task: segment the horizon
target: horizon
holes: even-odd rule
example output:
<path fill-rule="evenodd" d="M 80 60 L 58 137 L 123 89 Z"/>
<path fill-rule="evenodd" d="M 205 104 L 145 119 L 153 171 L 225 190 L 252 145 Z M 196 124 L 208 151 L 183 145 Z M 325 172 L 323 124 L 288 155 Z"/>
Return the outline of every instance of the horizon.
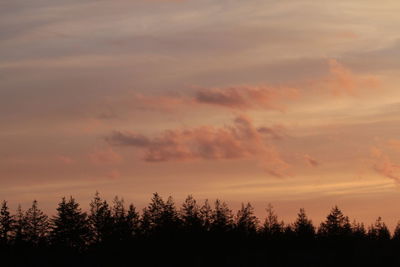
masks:
<path fill-rule="evenodd" d="M 53 212 L 62 196 L 74 196 L 85 210 L 96 191 L 110 201 L 116 194 L 141 209 L 147 205 L 154 191 L 166 198 L 170 194 L 179 205 L 189 193 L 200 201 L 220 199 L 236 211 L 242 202 L 253 204 L 257 217 L 264 218 L 267 204 L 272 203 L 280 219 L 290 223 L 302 207 L 317 226 L 336 204 L 349 217 L 370 226 L 380 215 L 392 232 L 400 217 L 400 210 L 395 204 L 400 202 L 400 75 L 400 34 L 398 30 L 400 1 L 388 0 L 383 4 L 372 0 L 339 2 L 323 1 L 221 0 L 217 2 L 209 0 L 123 0 L 117 1 L 95 0 L 13 0 L 0 3 L 0 200 L 7 200 L 13 211 L 20 202 L 26 210 L 35 198 L 45 213 Z"/>

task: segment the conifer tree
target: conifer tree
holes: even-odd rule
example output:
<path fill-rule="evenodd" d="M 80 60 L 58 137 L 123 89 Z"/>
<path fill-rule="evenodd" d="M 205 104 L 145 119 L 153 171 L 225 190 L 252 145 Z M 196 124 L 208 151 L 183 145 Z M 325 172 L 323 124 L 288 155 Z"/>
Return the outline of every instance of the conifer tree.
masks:
<path fill-rule="evenodd" d="M 38 207 L 38 204 L 36 200 L 34 200 L 31 207 L 26 211 L 25 216 L 25 235 L 29 243 L 33 245 L 37 245 L 41 242 L 47 237 L 49 230 L 49 221 L 48 216 L 43 213 Z"/>
<path fill-rule="evenodd" d="M 14 242 L 19 245 L 19 244 L 23 243 L 26 239 L 26 220 L 25 215 L 22 209 L 21 205 L 18 205 L 17 212 L 15 216 L 15 220 L 13 228 L 13 234 Z"/>
<path fill-rule="evenodd" d="M 203 206 L 200 209 L 200 214 L 201 222 L 202 226 L 205 231 L 209 231 L 210 230 L 213 218 L 213 211 L 209 203 L 208 199 L 207 198 L 204 202 Z"/>
<path fill-rule="evenodd" d="M 357 239 L 361 239 L 365 238 L 367 233 L 365 227 L 363 223 L 359 223 L 355 220 L 354 220 L 351 226 L 352 235 Z"/>
<path fill-rule="evenodd" d="M 400 241 L 400 220 L 397 224 L 393 233 L 393 235 L 392 239 L 398 241 Z"/>
<path fill-rule="evenodd" d="M 374 224 L 369 227 L 368 233 L 368 237 L 375 240 L 389 240 L 391 236 L 390 237 L 390 232 L 387 227 L 385 223 L 383 222 L 381 217 L 378 217 Z"/>
<path fill-rule="evenodd" d="M 141 222 L 142 228 L 145 232 L 149 234 L 149 233 L 157 231 L 162 227 L 162 215 L 165 205 L 164 201 L 163 200 L 158 193 L 154 193 L 150 203 L 148 206 L 143 209 L 142 219 Z"/>
<path fill-rule="evenodd" d="M 175 231 L 178 230 L 178 229 L 181 224 L 179 217 L 173 198 L 169 196 L 165 205 L 163 209 L 162 216 L 162 222 L 163 226 L 171 231 Z"/>
<path fill-rule="evenodd" d="M 217 199 L 214 204 L 214 209 L 212 215 L 212 223 L 211 225 L 212 231 L 222 233 L 232 230 L 234 221 L 233 220 L 233 215 L 227 204 Z"/>
<path fill-rule="evenodd" d="M 10 235 L 13 228 L 14 220 L 13 216 L 10 213 L 9 208 L 6 201 L 3 201 L 1 205 L 0 212 L 0 243 L 6 244 L 8 243 L 10 239 Z"/>
<path fill-rule="evenodd" d="M 98 192 L 96 192 L 94 198 L 90 204 L 90 212 L 88 218 L 88 222 L 91 229 L 92 235 L 92 241 L 96 243 L 106 242 L 110 239 L 113 225 L 112 222 L 111 210 L 106 200 L 102 200 Z"/>
<path fill-rule="evenodd" d="M 140 222 L 140 216 L 135 207 L 133 204 L 130 204 L 127 213 L 126 219 L 127 223 L 127 226 L 129 233 L 128 233 L 130 237 L 137 237 L 140 233 L 141 235 Z"/>
<path fill-rule="evenodd" d="M 119 198 L 116 196 L 113 201 L 112 213 L 113 225 L 113 242 L 116 242 L 124 240 L 128 240 L 131 236 L 131 231 L 126 212 L 124 204 L 124 200 Z"/>
<path fill-rule="evenodd" d="M 278 217 L 274 210 L 272 205 L 270 204 L 269 204 L 266 210 L 267 211 L 267 215 L 263 225 L 263 229 L 262 230 L 264 234 L 267 238 L 277 238 L 281 236 L 284 230 L 284 225 L 283 221 L 279 222 Z"/>
<path fill-rule="evenodd" d="M 296 220 L 294 223 L 293 227 L 297 237 L 303 239 L 311 239 L 314 237 L 315 233 L 315 228 L 311 220 L 309 220 L 303 208 L 301 208 L 299 212 Z"/>
<path fill-rule="evenodd" d="M 200 208 L 197 204 L 196 200 L 194 199 L 192 195 L 189 195 L 185 200 L 180 211 L 180 216 L 185 230 L 189 232 L 199 232 L 202 226 L 202 222 Z"/>
<path fill-rule="evenodd" d="M 350 236 L 351 232 L 351 226 L 348 217 L 344 215 L 342 211 L 336 206 L 334 207 L 333 207 L 330 213 L 327 217 L 325 221 L 321 223 L 320 227 L 318 231 L 318 234 L 323 237 L 333 237 L 331 238 Z"/>
<path fill-rule="evenodd" d="M 242 203 L 241 207 L 242 208 L 238 210 L 235 220 L 235 226 L 238 232 L 243 235 L 246 236 L 254 235 L 257 232 L 258 224 L 259 223 L 257 218 L 254 214 L 254 209 L 250 203 L 248 203 L 245 205 Z"/>
<path fill-rule="evenodd" d="M 67 201 L 64 196 L 57 209 L 57 215 L 53 217 L 52 222 L 53 226 L 52 233 L 51 232 L 52 241 L 55 245 L 71 248 L 78 250 L 84 249 L 88 243 L 90 235 L 90 230 L 87 219 L 87 214 L 81 211 L 78 203 L 72 197 Z"/>

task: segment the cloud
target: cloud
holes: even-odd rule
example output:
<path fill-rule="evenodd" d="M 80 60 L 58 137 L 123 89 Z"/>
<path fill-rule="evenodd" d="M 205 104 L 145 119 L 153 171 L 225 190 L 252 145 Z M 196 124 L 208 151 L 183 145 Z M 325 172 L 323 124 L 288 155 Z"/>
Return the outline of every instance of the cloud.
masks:
<path fill-rule="evenodd" d="M 394 139 L 392 139 L 387 142 L 387 146 L 391 149 L 398 152 L 399 150 L 400 152 L 400 140 Z"/>
<path fill-rule="evenodd" d="M 377 88 L 380 82 L 376 76 L 360 75 L 356 75 L 349 69 L 345 67 L 336 60 L 334 59 L 328 60 L 330 76 L 317 83 L 320 83 L 320 85 L 316 85 L 328 89 L 332 94 L 337 96 L 346 95 L 357 95 L 360 90 L 370 89 Z"/>
<path fill-rule="evenodd" d="M 295 99 L 300 96 L 299 90 L 295 88 L 285 87 L 254 86 L 247 86 L 236 86 L 225 88 L 220 88 L 202 89 L 197 91 L 194 99 L 198 103 L 214 105 L 226 107 L 234 109 L 260 109 L 283 110 L 284 106 L 282 102 L 285 100 Z"/>
<path fill-rule="evenodd" d="M 304 157 L 305 161 L 312 167 L 318 167 L 320 163 L 315 159 L 309 155 L 307 154 L 305 154 Z"/>
<path fill-rule="evenodd" d="M 122 162 L 123 159 L 122 156 L 115 152 L 110 148 L 106 148 L 108 149 L 100 150 L 96 150 L 93 152 L 89 153 L 88 157 L 91 163 L 98 165 L 111 164 L 116 164 Z"/>
<path fill-rule="evenodd" d="M 113 180 L 117 179 L 121 177 L 121 173 L 117 170 L 112 170 L 108 172 L 105 175 L 105 177 L 111 180 Z"/>
<path fill-rule="evenodd" d="M 272 139 L 280 138 L 280 134 L 272 128 L 260 127 L 262 128 L 256 128 L 248 117 L 244 116 L 239 116 L 234 119 L 233 125 L 219 128 L 212 126 L 203 126 L 195 128 L 178 130 L 167 130 L 157 137 L 151 138 L 137 133 L 115 131 L 110 136 L 106 137 L 106 141 L 112 145 L 117 146 L 129 146 L 136 147 L 144 153 L 143 159 L 148 162 L 182 161 L 193 160 L 227 160 L 249 158 L 258 160 L 265 171 L 277 177 L 285 176 L 290 165 L 284 161 L 277 150 L 269 141 Z"/>
<path fill-rule="evenodd" d="M 380 174 L 397 182 L 400 182 L 400 165 L 396 164 L 393 163 L 389 156 L 386 155 L 381 149 L 374 147 L 372 148 L 371 149 L 371 155 L 374 161 L 373 165 L 373 169 Z"/>
<path fill-rule="evenodd" d="M 70 164 L 76 163 L 74 162 L 76 161 L 71 158 L 67 156 L 61 155 L 60 155 L 56 157 L 57 161 L 62 163 L 66 165 L 72 165 Z"/>
<path fill-rule="evenodd" d="M 312 79 L 300 80 L 292 85 L 288 83 L 280 85 L 268 85 L 264 84 L 248 85 L 234 85 L 226 87 L 221 87 L 199 88 L 191 94 L 183 95 L 178 93 L 159 96 L 151 96 L 143 94 L 134 94 L 133 101 L 128 105 L 144 110 L 154 110 L 169 111 L 196 106 L 211 106 L 234 110 L 244 111 L 253 110 L 266 110 L 285 111 L 289 104 L 297 103 L 301 100 L 308 98 L 312 99 L 315 95 L 327 97 L 327 94 L 337 96 L 356 96 L 364 93 L 368 90 L 380 87 L 380 80 L 377 76 L 356 74 L 333 58 L 327 61 L 328 69 L 328 73 Z"/>

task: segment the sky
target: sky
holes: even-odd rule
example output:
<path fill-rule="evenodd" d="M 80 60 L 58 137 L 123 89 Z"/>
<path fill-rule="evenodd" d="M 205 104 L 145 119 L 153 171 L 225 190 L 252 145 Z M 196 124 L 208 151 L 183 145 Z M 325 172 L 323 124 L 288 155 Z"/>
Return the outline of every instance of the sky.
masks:
<path fill-rule="evenodd" d="M 257 215 L 262 218 L 268 203 L 272 203 L 281 219 L 290 222 L 302 206 L 315 222 L 321 221 L 335 204 L 353 219 L 370 224 L 379 216 L 392 228 L 400 217 L 400 141 L 400 34 L 399 1 L 349 0 L 345 1 L 199 0 L 34 0 L 4 0 L 0 5 L 0 199 L 6 199 L 14 209 L 20 202 L 25 209 L 36 198 L 43 210 L 52 213 L 61 197 L 73 195 L 85 209 L 96 191 L 110 201 L 116 194 L 140 208 L 146 205 L 155 191 L 165 197 L 172 195 L 179 205 L 189 193 L 200 201 L 219 198 L 235 209 L 248 200 L 255 206 Z"/>

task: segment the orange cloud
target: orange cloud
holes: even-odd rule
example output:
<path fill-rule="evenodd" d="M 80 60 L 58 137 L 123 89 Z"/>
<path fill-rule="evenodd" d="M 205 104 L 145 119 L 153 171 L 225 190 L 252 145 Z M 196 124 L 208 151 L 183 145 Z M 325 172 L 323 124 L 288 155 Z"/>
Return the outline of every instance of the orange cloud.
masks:
<path fill-rule="evenodd" d="M 193 100 L 189 98 L 181 96 L 147 96 L 143 94 L 135 94 L 133 98 L 134 98 L 134 104 L 140 108 L 138 109 L 157 110 L 168 111 L 176 109 L 177 107 L 186 105 L 193 104 Z"/>
<path fill-rule="evenodd" d="M 56 157 L 57 161 L 58 161 L 66 165 L 69 165 L 75 163 L 75 162 L 72 158 L 65 156 L 61 155 Z"/>
<path fill-rule="evenodd" d="M 374 76 L 365 76 L 357 75 L 334 59 L 328 60 L 330 76 L 322 80 L 320 86 L 327 88 L 332 94 L 337 96 L 344 95 L 356 95 L 360 89 L 369 89 L 378 87 L 379 83 L 380 83 L 378 78 Z"/>
<path fill-rule="evenodd" d="M 298 98 L 300 95 L 299 90 L 295 88 L 285 87 L 252 86 L 233 86 L 235 87 L 203 89 L 198 90 L 195 96 L 195 101 L 199 103 L 222 106 L 234 109 L 255 109 L 259 108 L 263 109 L 280 110 L 284 110 L 283 100 L 294 99 Z"/>
<path fill-rule="evenodd" d="M 120 155 L 112 150 L 111 148 L 106 148 L 108 149 L 101 150 L 97 150 L 89 154 L 88 156 L 91 163 L 100 165 L 107 164 L 114 164 L 119 163 L 123 160 L 121 155 Z"/>
<path fill-rule="evenodd" d="M 397 182 L 400 182 L 400 165 L 396 164 L 394 164 L 390 158 L 385 154 L 378 148 L 375 147 L 371 148 L 371 156 L 373 157 L 374 161 L 373 167 L 375 171 L 379 173 L 384 176 L 394 180 Z"/>
<path fill-rule="evenodd" d="M 174 161 L 197 160 L 195 159 L 210 160 L 224 160 L 244 158 L 250 158 L 257 159 L 265 170 L 269 173 L 275 176 L 284 176 L 289 166 L 281 157 L 275 147 L 267 141 L 279 137 L 279 132 L 273 132 L 273 128 L 256 128 L 248 117 L 244 116 L 236 117 L 232 126 L 227 126 L 222 128 L 218 128 L 211 126 L 204 126 L 190 129 L 176 130 L 167 130 L 158 137 L 154 138 L 150 138 L 146 136 L 134 133 L 116 131 L 106 139 L 110 144 L 118 146 L 132 146 L 141 149 L 144 153 L 144 160 L 150 162 Z"/>
<path fill-rule="evenodd" d="M 312 167 L 316 167 L 319 166 L 319 162 L 315 159 L 310 156 L 311 155 L 305 154 L 304 157 L 305 161 Z"/>
<path fill-rule="evenodd" d="M 387 142 L 387 146 L 391 149 L 396 151 L 400 151 L 400 140 L 394 139 L 392 139 Z"/>

